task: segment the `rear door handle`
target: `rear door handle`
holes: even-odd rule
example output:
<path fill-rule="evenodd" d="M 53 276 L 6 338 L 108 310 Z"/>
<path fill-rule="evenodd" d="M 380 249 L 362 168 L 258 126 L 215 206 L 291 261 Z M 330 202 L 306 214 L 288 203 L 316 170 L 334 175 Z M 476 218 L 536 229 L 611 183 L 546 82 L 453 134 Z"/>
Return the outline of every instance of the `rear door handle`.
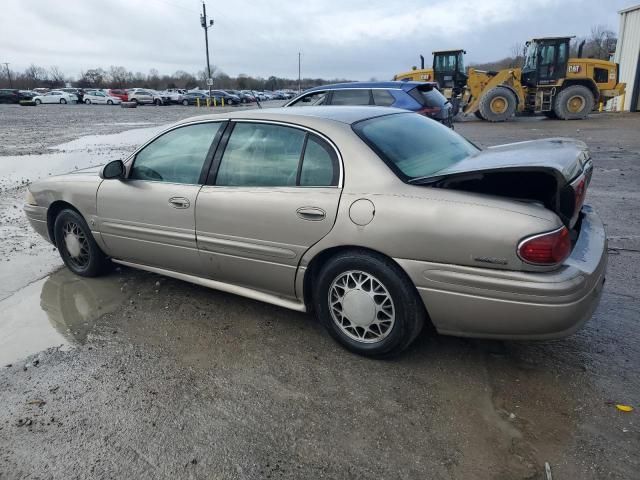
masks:
<path fill-rule="evenodd" d="M 187 198 L 181 197 L 173 197 L 169 199 L 169 205 L 175 208 L 181 209 L 185 209 L 190 207 L 190 202 Z"/>
<path fill-rule="evenodd" d="M 297 209 L 296 214 L 302 219 L 312 221 L 319 221 L 323 220 L 326 216 L 326 212 L 322 209 L 317 207 L 302 207 Z"/>

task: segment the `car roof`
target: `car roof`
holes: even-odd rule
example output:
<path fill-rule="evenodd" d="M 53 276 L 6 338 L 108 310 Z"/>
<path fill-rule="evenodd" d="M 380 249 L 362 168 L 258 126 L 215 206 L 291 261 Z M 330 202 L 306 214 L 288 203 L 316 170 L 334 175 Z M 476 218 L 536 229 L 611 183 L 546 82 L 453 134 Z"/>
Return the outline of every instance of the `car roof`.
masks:
<path fill-rule="evenodd" d="M 306 119 L 311 118 L 343 123 L 349 125 L 365 119 L 400 113 L 411 113 L 406 110 L 392 107 L 360 106 L 314 106 L 312 107 L 286 107 L 257 109 L 191 117 L 176 123 L 176 125 L 206 120 L 237 119 L 250 119 L 279 121 L 304 124 Z"/>
<path fill-rule="evenodd" d="M 303 93 L 306 93 L 320 90 L 333 89 L 365 88 L 378 89 L 400 89 L 407 91 L 424 84 L 435 84 L 431 82 L 403 81 L 386 81 L 384 82 L 348 82 L 325 85 L 314 87 L 304 91 Z"/>

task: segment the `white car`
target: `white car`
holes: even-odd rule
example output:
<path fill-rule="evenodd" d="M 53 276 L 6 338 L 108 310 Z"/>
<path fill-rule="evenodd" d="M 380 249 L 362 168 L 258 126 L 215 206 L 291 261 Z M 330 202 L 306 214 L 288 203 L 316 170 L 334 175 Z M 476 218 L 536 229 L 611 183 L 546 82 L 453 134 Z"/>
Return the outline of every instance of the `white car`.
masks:
<path fill-rule="evenodd" d="M 89 91 L 84 93 L 83 99 L 85 104 L 99 104 L 116 105 L 121 103 L 122 101 L 120 98 L 108 95 L 108 94 L 102 91 Z"/>
<path fill-rule="evenodd" d="M 68 104 L 77 103 L 78 97 L 74 95 L 58 90 L 54 90 L 47 93 L 43 95 L 39 95 L 33 98 L 33 100 L 37 105 L 42 104 Z"/>

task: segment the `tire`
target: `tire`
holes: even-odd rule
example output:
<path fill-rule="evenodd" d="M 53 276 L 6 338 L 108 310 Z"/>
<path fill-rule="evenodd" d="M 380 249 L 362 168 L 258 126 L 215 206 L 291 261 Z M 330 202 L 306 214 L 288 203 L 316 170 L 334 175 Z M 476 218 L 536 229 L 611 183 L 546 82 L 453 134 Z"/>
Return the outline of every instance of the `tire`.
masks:
<path fill-rule="evenodd" d="M 160 106 L 162 105 L 162 101 L 160 99 L 156 99 L 154 102 L 154 103 L 156 106 Z"/>
<path fill-rule="evenodd" d="M 183 106 L 188 106 L 189 104 L 188 100 L 183 100 L 182 103 Z"/>
<path fill-rule="evenodd" d="M 483 116 L 482 115 L 479 110 L 476 110 L 474 113 L 475 117 L 481 120 L 485 120 Z"/>
<path fill-rule="evenodd" d="M 554 111 L 558 118 L 564 120 L 573 120 L 586 118 L 593 109 L 595 102 L 592 92 L 586 87 L 582 85 L 572 85 L 558 92 L 554 104 Z"/>
<path fill-rule="evenodd" d="M 87 105 L 91 104 L 91 100 L 90 99 L 86 99 L 85 98 L 84 103 Z"/>
<path fill-rule="evenodd" d="M 66 209 L 61 211 L 55 219 L 54 228 L 54 236 L 56 245 L 63 261 L 69 270 L 78 275 L 86 277 L 95 277 L 105 272 L 110 264 L 109 260 L 96 243 L 86 222 L 79 213 L 71 209 Z"/>
<path fill-rule="evenodd" d="M 134 100 L 129 100 L 131 101 L 137 105 L 139 105 L 139 102 L 137 98 L 132 99 Z"/>
<path fill-rule="evenodd" d="M 113 105 L 113 101 L 111 100 L 107 100 L 107 105 Z"/>
<path fill-rule="evenodd" d="M 413 284 L 397 264 L 382 255 L 360 250 L 353 250 L 340 253 L 328 260 L 316 278 L 313 296 L 314 307 L 317 317 L 329 332 L 333 338 L 349 350 L 360 355 L 382 358 L 397 355 L 409 346 L 420 332 L 425 322 L 426 312 Z M 335 302 L 341 292 L 343 298 L 350 298 L 348 304 L 341 301 Z M 350 321 L 345 313 L 353 315 Z M 361 316 L 354 321 L 355 314 Z"/>
<path fill-rule="evenodd" d="M 62 104 L 67 104 L 67 103 L 66 99 L 62 98 L 59 103 Z"/>
<path fill-rule="evenodd" d="M 42 103 L 40 99 L 37 99 L 33 102 L 37 105 L 40 105 Z"/>
<path fill-rule="evenodd" d="M 505 87 L 497 86 L 484 94 L 480 101 L 479 110 L 483 118 L 490 122 L 502 122 L 507 120 L 515 114 L 517 100 L 515 95 L 512 91 Z"/>

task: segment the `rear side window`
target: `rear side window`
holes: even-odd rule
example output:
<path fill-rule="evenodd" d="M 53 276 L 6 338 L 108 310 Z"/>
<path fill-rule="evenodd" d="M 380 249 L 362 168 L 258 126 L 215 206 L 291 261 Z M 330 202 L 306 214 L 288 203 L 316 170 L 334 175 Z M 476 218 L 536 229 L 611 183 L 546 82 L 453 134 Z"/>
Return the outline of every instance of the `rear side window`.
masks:
<path fill-rule="evenodd" d="M 309 136 L 305 148 L 301 169 L 299 186 L 329 186 L 337 184 L 337 178 L 338 171 L 337 164 L 337 160 L 333 152 L 325 143 L 320 141 L 313 136 Z"/>
<path fill-rule="evenodd" d="M 222 157 L 216 179 L 216 185 L 229 186 L 295 186 L 299 162 L 302 152 L 306 132 L 294 128 L 277 125 L 253 123 L 237 123 L 234 128 Z"/>
<path fill-rule="evenodd" d="M 380 106 L 391 106 L 395 103 L 395 99 L 389 91 L 380 89 L 373 89 L 372 92 L 374 104 Z"/>
<path fill-rule="evenodd" d="M 464 159 L 477 153 L 479 149 L 452 130 L 421 115 L 413 113 L 405 113 L 381 116 L 359 122 L 353 125 L 354 130 L 387 164 L 402 180 L 409 181 L 425 177 L 435 176 L 440 171 Z"/>
<path fill-rule="evenodd" d="M 332 94 L 331 105 L 371 105 L 371 91 L 367 89 L 345 89 L 343 90 L 335 90 Z"/>

